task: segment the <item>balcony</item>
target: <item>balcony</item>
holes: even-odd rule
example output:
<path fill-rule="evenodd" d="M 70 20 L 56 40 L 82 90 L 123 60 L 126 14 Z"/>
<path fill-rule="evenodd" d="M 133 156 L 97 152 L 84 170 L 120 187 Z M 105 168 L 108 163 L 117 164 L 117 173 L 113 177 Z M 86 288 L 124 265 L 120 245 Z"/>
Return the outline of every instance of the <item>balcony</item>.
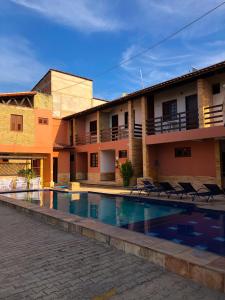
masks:
<path fill-rule="evenodd" d="M 89 132 L 84 135 L 76 135 L 75 138 L 75 145 L 81 145 L 92 144 L 96 144 L 97 142 L 97 132 Z"/>
<path fill-rule="evenodd" d="M 224 122 L 223 117 L 223 103 L 218 105 L 208 106 L 203 108 L 203 124 L 199 124 L 201 123 L 199 112 L 197 111 L 182 112 L 167 116 L 162 116 L 150 119 L 146 121 L 146 135 L 155 135 L 159 134 L 166 133 L 196 129 L 200 127 L 210 127 L 214 126 L 223 125 Z"/>
<path fill-rule="evenodd" d="M 101 130 L 100 134 L 100 138 L 101 142 L 115 141 L 125 139 L 129 138 L 128 137 L 128 130 L 127 126 L 123 125 L 120 126 L 114 127 L 113 127 Z"/>

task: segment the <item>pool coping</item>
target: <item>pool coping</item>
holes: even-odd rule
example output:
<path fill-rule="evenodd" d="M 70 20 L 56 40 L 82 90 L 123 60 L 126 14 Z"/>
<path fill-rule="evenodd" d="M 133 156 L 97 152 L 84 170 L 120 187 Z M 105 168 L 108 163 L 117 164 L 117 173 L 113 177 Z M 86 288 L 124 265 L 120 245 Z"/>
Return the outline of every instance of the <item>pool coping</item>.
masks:
<path fill-rule="evenodd" d="M 199 283 L 209 288 L 225 293 L 225 258 L 216 254 L 195 249 L 168 241 L 155 237 L 147 236 L 143 234 L 99 222 L 92 219 L 82 217 L 47 208 L 40 207 L 35 204 L 7 197 L 2 194 L 0 196 L 0 204 L 10 207 L 35 218 L 47 224 L 56 226 L 65 231 L 71 233 L 78 233 L 82 235 L 99 241 L 114 247 L 125 252 L 138 256 L 162 267 L 167 270 Z"/>

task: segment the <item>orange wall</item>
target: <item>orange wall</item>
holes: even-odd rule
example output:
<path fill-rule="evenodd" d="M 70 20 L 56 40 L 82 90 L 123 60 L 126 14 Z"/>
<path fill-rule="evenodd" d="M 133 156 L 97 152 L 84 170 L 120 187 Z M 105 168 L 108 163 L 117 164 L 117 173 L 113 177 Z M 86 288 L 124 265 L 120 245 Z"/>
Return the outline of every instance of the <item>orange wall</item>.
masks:
<path fill-rule="evenodd" d="M 115 150 L 115 157 L 119 157 L 119 150 L 127 150 L 128 152 L 128 140 L 126 139 L 122 140 L 110 142 L 107 142 L 99 144 L 91 144 L 78 146 L 74 149 L 76 149 L 76 153 L 85 152 L 89 153 L 88 154 L 88 173 L 100 173 L 100 151 L 103 150 Z M 98 159 L 99 159 L 98 163 L 98 167 L 90 167 L 90 153 L 98 153 Z M 119 159 L 119 163 L 122 163 L 127 160 L 123 158 L 121 159 Z M 119 169 L 118 168 L 115 170 L 119 172 Z M 75 160 L 77 161 L 78 158 Z M 129 156 L 129 151 L 128 154 Z M 78 157 L 77 155 L 75 156 Z"/>
<path fill-rule="evenodd" d="M 53 118 L 53 130 L 52 135 L 53 145 L 54 143 L 63 144 L 68 144 L 69 140 L 69 125 L 68 121 L 64 120 L 58 119 Z"/>
<path fill-rule="evenodd" d="M 159 175 L 164 176 L 200 176 L 209 176 L 216 177 L 215 147 L 214 140 L 205 140 L 204 142 L 192 141 L 175 143 L 165 144 L 156 146 L 157 157 L 159 164 L 158 169 Z M 192 151 L 192 157 L 187 157 L 175 158 L 174 151 L 175 147 L 191 147 Z"/>
<path fill-rule="evenodd" d="M 70 152 L 68 151 L 58 151 L 53 153 L 53 157 L 57 157 L 58 159 L 58 173 L 69 173 L 70 171 Z"/>

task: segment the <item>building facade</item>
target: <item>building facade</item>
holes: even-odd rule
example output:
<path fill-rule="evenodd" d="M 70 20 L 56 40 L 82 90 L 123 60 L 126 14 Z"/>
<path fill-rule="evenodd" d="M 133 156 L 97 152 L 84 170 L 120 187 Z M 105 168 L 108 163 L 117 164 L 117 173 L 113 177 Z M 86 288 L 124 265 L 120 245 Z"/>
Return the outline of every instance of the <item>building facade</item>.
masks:
<path fill-rule="evenodd" d="M 225 74 L 225 61 L 203 69 L 195 71 L 162 83 L 143 89 L 110 102 L 106 102 L 92 97 L 92 81 L 55 70 L 50 70 L 29 93 L 0 94 L 0 104 L 2 108 L 0 113 L 1 131 L 0 151 L 1 159 L 0 165 L 2 169 L 1 176 L 7 173 L 6 169 L 12 162 L 13 158 L 15 163 L 20 159 L 21 166 L 28 161 L 39 173 L 43 178 L 43 182 L 45 186 L 55 183 L 63 185 L 71 181 L 78 181 L 91 184 L 112 185 L 122 185 L 119 165 L 128 159 L 132 162 L 134 173 L 132 183 L 136 182 L 138 178 L 149 178 L 154 181 L 168 181 L 175 184 L 179 182 L 191 182 L 197 186 L 207 183 L 214 182 L 221 186 L 225 186 L 225 131 L 224 122 Z M 21 114 L 23 118 L 23 134 L 11 129 L 21 123 Z M 20 167 L 14 165 L 15 171 Z"/>

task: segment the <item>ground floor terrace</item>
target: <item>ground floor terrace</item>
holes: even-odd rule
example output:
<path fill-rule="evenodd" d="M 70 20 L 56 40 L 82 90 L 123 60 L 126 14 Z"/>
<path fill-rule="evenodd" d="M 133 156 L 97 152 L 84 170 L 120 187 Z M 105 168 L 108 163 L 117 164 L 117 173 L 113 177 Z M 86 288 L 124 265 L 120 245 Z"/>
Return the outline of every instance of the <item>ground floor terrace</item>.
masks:
<path fill-rule="evenodd" d="M 84 145 L 79 147 L 76 147 L 74 155 L 75 155 L 74 165 L 70 167 L 74 169 L 74 175 L 75 179 L 83 183 L 97 184 L 108 185 L 112 184 L 115 185 L 123 185 L 122 178 L 120 172 L 119 166 L 123 163 L 128 159 L 130 159 L 130 153 L 127 139 L 124 140 L 107 142 L 99 144 Z"/>
<path fill-rule="evenodd" d="M 0 210 L 0 226 L 1 230 L 0 259 L 1 265 L 0 276 L 1 280 L 0 299 L 83 299 L 148 299 L 204 299 L 224 299 L 224 294 L 200 285 L 188 279 L 172 273 L 142 258 L 132 255 L 132 247 L 127 244 L 127 253 L 99 241 L 88 238 L 88 229 L 81 234 L 77 232 L 65 232 L 67 227 L 50 226 L 60 217 L 63 226 L 66 221 L 72 221 L 72 217 L 67 218 L 62 214 L 56 214 L 54 222 L 47 210 L 42 210 L 46 217 L 41 219 L 41 210 L 33 207 L 32 213 L 32 204 L 20 204 L 21 210 L 3 206 L 1 201 Z M 29 210 L 30 214 L 21 214 L 23 205 L 24 212 Z M 167 250 L 174 251 L 167 243 Z M 42 223 L 48 219 L 48 224 Z M 74 215 L 73 221 L 78 220 Z M 204 257 L 203 261 L 211 258 Z M 128 240 L 132 237 L 127 236 Z"/>
<path fill-rule="evenodd" d="M 16 188 L 16 182 L 22 175 L 21 171 L 30 169 L 33 173 L 33 177 L 41 178 L 41 186 L 50 187 L 52 184 L 52 176 L 51 172 L 52 168 L 52 153 L 14 153 L 16 152 L 11 153 L 7 153 L 3 152 L 5 153 L 0 153 L 0 180 L 11 180 L 11 189 Z"/>
<path fill-rule="evenodd" d="M 192 139 L 173 141 L 175 142 L 170 141 L 154 144 L 147 144 L 144 150 L 145 152 L 145 162 L 143 166 L 144 170 L 144 176 L 148 177 L 154 181 L 159 182 L 167 181 L 176 185 L 180 182 L 190 182 L 197 188 L 201 187 L 203 183 L 215 183 L 220 186 L 225 187 L 225 143 L 224 138 L 219 137 L 217 138 L 210 138 L 190 140 Z"/>

